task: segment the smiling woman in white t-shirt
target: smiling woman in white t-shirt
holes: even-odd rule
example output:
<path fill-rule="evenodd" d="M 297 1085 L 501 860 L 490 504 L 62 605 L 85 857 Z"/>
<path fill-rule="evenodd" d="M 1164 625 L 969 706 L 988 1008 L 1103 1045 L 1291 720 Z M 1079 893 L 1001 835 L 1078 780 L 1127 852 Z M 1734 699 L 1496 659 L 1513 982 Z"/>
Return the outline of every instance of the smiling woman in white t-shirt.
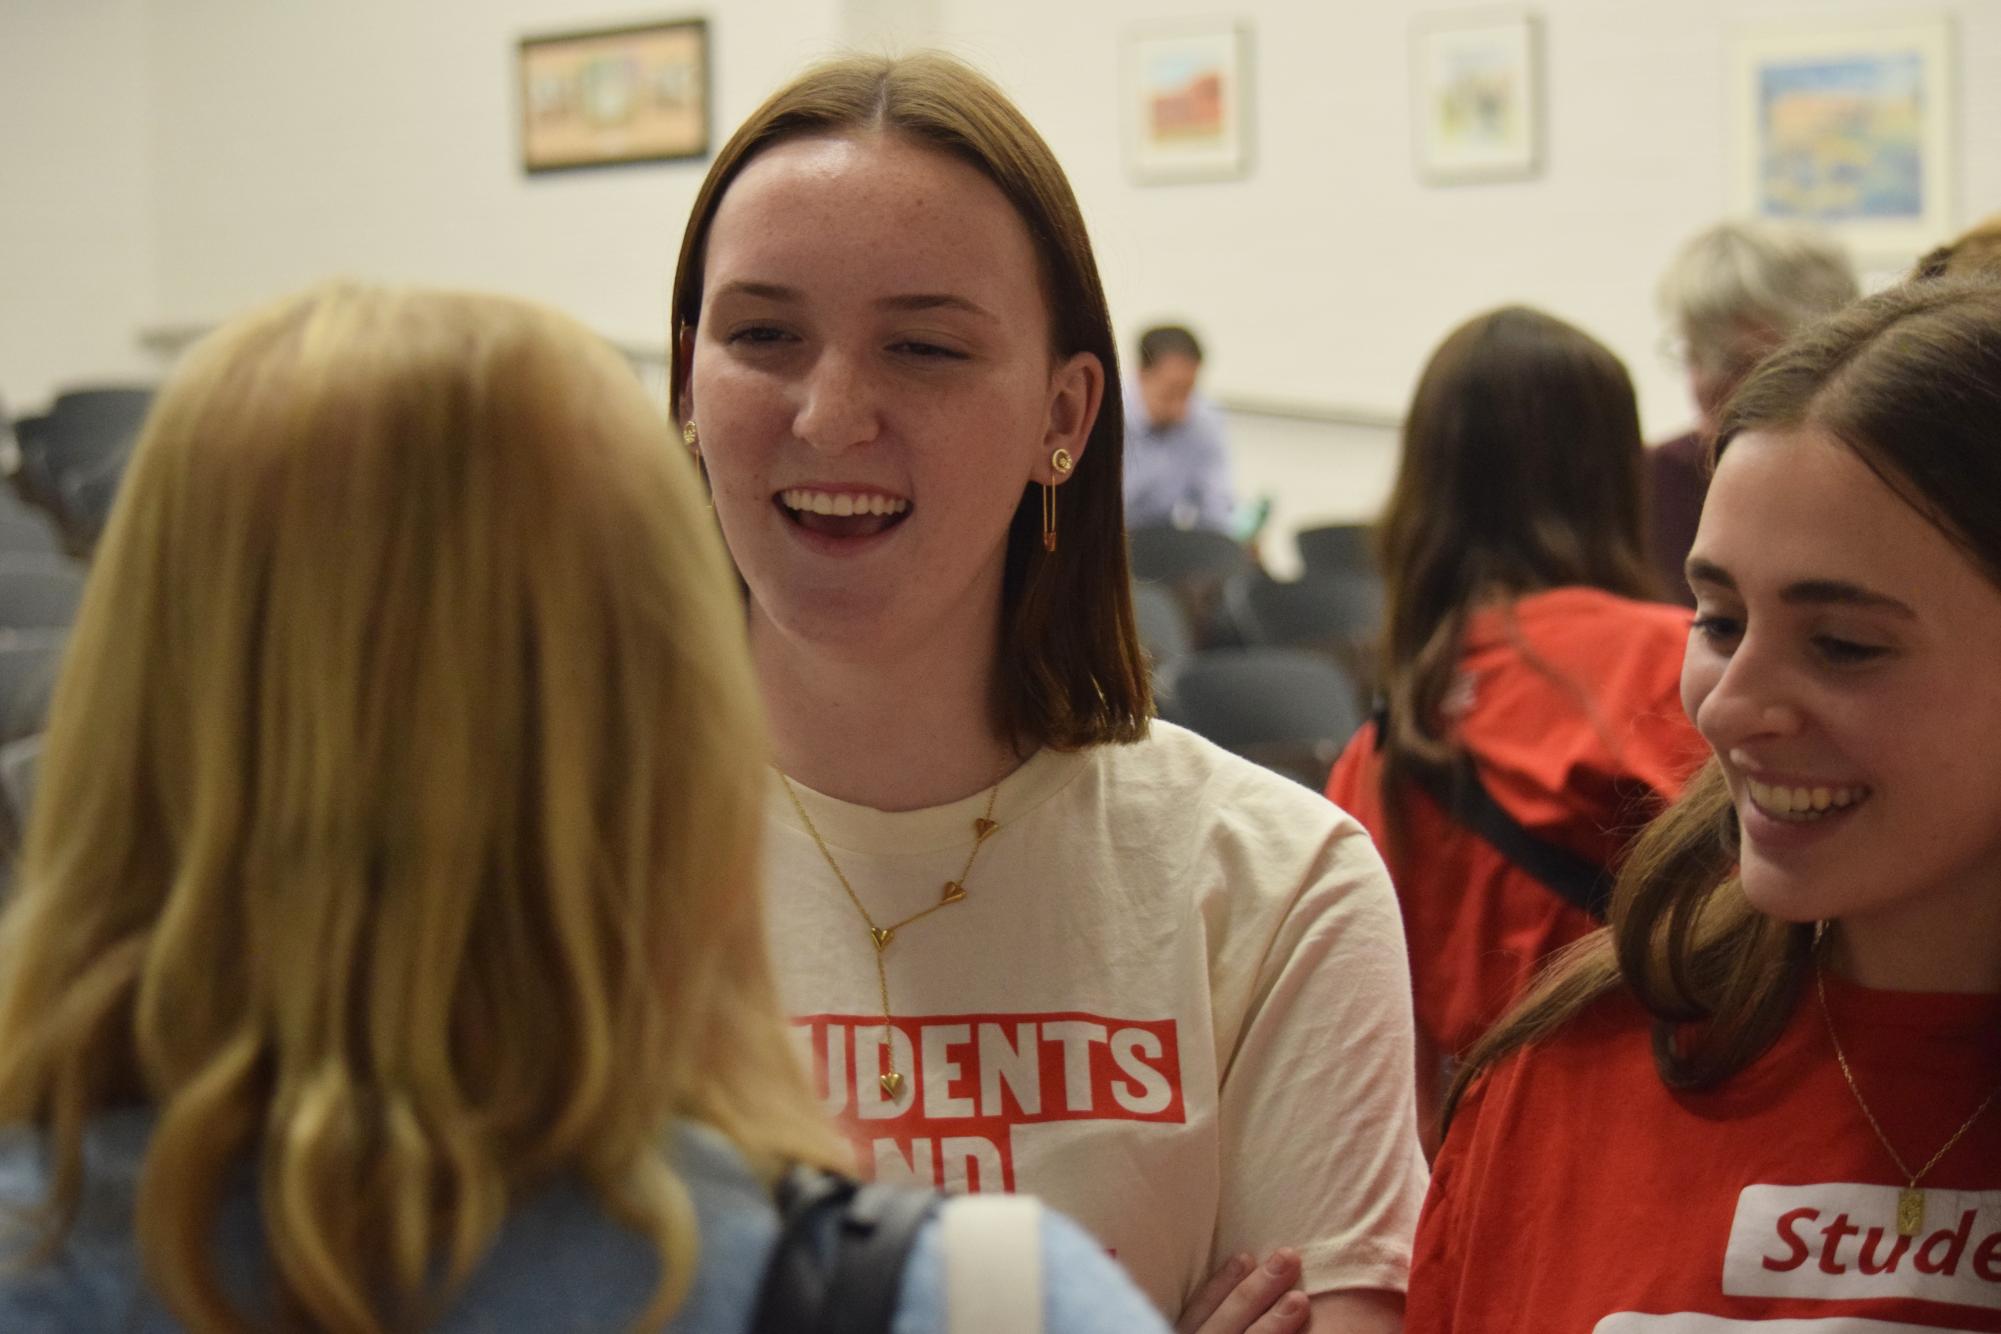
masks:
<path fill-rule="evenodd" d="M 746 588 L 754 668 L 776 739 L 767 838 L 780 982 L 828 1108 L 875 1175 L 1043 1195 L 1085 1222 L 1184 1331 L 1389 1330 L 1398 1325 L 1410 1235 L 1426 1178 L 1412 1128 L 1410 999 L 1397 912 L 1382 866 L 1361 828 L 1309 792 L 1154 721 L 1133 623 L 1120 501 L 1121 412 L 1113 331 L 1078 206 L 1049 149 L 1005 97 L 963 64 L 928 56 L 838 61 L 803 75 L 757 110 L 717 157 L 688 222 L 674 289 L 673 399 Z"/>

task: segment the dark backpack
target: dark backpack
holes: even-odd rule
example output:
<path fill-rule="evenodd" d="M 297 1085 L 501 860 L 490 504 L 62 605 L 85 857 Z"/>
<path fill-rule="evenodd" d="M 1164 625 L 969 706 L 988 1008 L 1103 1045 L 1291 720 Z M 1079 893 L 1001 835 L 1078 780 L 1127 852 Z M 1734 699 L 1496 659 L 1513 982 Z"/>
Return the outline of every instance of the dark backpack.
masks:
<path fill-rule="evenodd" d="M 945 1197 L 935 1192 L 872 1184 L 803 1167 L 792 1170 L 776 1192 L 782 1227 L 768 1264 L 750 1334 L 888 1334 L 900 1294 L 904 1270 L 918 1231 L 932 1218 Z"/>

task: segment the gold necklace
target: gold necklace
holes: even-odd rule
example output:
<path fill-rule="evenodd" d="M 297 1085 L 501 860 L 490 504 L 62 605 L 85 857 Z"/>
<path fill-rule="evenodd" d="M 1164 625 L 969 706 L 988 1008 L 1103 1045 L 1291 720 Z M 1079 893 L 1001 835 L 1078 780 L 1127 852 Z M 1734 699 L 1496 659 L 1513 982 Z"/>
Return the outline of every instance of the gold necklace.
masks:
<path fill-rule="evenodd" d="M 1821 952 L 1815 951 L 1815 982 L 1821 1010 L 1840 1070 L 1867 1123 L 1907 1184 L 1899 1193 L 1897 1209 L 1897 1231 L 1901 1237 L 1914 1238 L 1923 1227 L 1925 1208 L 1924 1193 L 1918 1184 L 1960 1141 L 2001 1095 L 2001 1087 L 1996 1087 L 1942 1146 L 1915 1172 L 1911 1171 L 1893 1146 L 1864 1098 L 1840 1043 L 1826 998 Z"/>
<path fill-rule="evenodd" d="M 959 876 L 944 883 L 938 902 L 885 926 L 878 925 L 845 875 L 805 809 L 790 779 L 781 771 L 776 771 L 798 816 L 867 929 L 872 945 L 884 1021 L 886 1070 L 878 1079 L 885 1096 L 895 1099 L 905 1079 L 894 1067 L 894 1046 L 889 1037 L 893 1020 L 884 955 L 901 929 L 967 898 L 966 879 L 984 842 L 1000 827 L 992 818 L 1000 782 L 989 790 L 983 815 L 974 821 L 974 842 Z"/>

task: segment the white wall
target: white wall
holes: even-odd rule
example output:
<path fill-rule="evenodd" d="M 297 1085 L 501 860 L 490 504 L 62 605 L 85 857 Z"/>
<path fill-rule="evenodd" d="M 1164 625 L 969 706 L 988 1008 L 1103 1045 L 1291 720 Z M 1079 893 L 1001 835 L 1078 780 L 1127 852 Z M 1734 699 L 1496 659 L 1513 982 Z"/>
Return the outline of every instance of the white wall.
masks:
<path fill-rule="evenodd" d="M 334 272 L 512 291 L 559 305 L 611 337 L 654 346 L 665 343 L 667 295 L 681 227 L 706 163 L 648 165 L 525 176 L 519 166 L 514 60 L 520 36 L 710 12 L 718 143 L 784 77 L 835 42 L 839 18 L 834 0 L 753 0 L 607 11 L 599 0 L 328 0 L 275 4 L 265 0 L 153 0 L 149 40 L 156 78 L 159 310 L 167 322 L 207 322 L 245 304 Z"/>
<path fill-rule="evenodd" d="M 147 72 L 143 0 L 8 0 L 0 14 L 0 395 L 17 415 L 40 409 L 64 381 L 147 376 L 151 363 L 135 343 L 135 331 L 154 311 L 151 195 L 147 127 L 152 101 Z"/>
<path fill-rule="evenodd" d="M 1530 300 L 1599 334 L 1629 361 L 1650 433 L 1672 430 L 1687 414 L 1682 384 L 1656 353 L 1653 282 L 1680 241 L 1727 210 L 1726 37 L 1735 25 L 1803 16 L 1953 14 L 1958 29 L 1961 222 L 2001 209 L 2001 38 L 2001 0 L 1537 0 L 1544 38 L 1548 135 L 1543 174 L 1518 182 L 1427 187 L 1412 169 L 1408 47 L 1413 16 L 1456 8 L 1449 0 L 1316 3 L 1300 0 L 1107 0 L 1084 6 L 1072 0 L 942 0 L 950 46 L 985 67 L 1016 96 L 1065 162 L 1084 202 L 1118 320 L 1129 334 L 1163 316 L 1185 316 L 1208 335 L 1212 384 L 1226 397 L 1301 402 L 1392 417 L 1400 411 L 1425 356 L 1448 329 L 1475 311 L 1511 300 Z M 1122 37 L 1147 23 L 1224 19 L 1251 26 L 1256 87 L 1254 168 L 1239 182 L 1135 185 L 1122 162 L 1117 63 Z"/>
<path fill-rule="evenodd" d="M 512 58 L 520 35 L 704 12 L 712 21 L 718 139 L 787 74 L 837 46 L 947 45 L 987 69 L 1020 100 L 1068 166 L 1090 221 L 1121 330 L 1183 316 L 1208 336 L 1210 390 L 1241 407 L 1262 399 L 1317 408 L 1347 421 L 1312 423 L 1239 410 L 1231 417 L 1243 490 L 1274 495 L 1276 528 L 1370 514 L 1388 486 L 1395 420 L 1429 348 L 1467 314 L 1509 300 L 1535 302 L 1604 336 L 1633 367 L 1649 432 L 1664 435 L 1687 416 L 1679 378 L 1655 354 L 1654 278 L 1678 242 L 1726 208 L 1726 36 L 1735 25 L 1805 15 L 1952 14 L 1959 42 L 1960 223 L 2001 208 L 2001 79 L 2001 0 L 1535 0 L 1543 22 L 1548 134 L 1544 173 L 1530 181 L 1444 187 L 1420 185 L 1411 164 L 1408 87 L 1410 21 L 1453 0 L 1008 0 L 720 0 L 620 11 L 576 0 L 8 0 L 0 6 L 0 392 L 29 407 L 58 379 L 131 372 L 136 326 L 208 323 L 243 305 L 335 271 L 506 289 L 559 304 L 621 342 L 661 347 L 674 250 L 702 165 L 646 166 L 525 178 L 518 167 Z M 1251 26 L 1256 74 L 1254 168 L 1239 182 L 1135 185 L 1123 164 L 1117 73 L 1121 40 L 1145 23 L 1223 18 Z"/>

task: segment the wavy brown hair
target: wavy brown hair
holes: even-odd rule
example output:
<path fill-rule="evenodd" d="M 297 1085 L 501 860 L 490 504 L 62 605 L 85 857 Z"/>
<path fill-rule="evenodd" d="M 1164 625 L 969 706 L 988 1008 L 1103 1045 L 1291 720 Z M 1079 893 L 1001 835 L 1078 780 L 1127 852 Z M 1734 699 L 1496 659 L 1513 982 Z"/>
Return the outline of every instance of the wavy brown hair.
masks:
<path fill-rule="evenodd" d="M 972 68 L 946 55 L 929 52 L 899 58 L 851 56 L 815 67 L 775 93 L 747 119 L 718 154 L 696 197 L 681 245 L 672 293 L 671 398 L 679 414 L 690 369 L 686 337 L 698 324 L 703 299 L 705 243 L 717 209 L 733 180 L 758 154 L 789 139 L 819 135 L 893 133 L 966 162 L 994 182 L 1020 214 L 1039 257 L 1053 360 L 1091 353 L 1105 372 L 1104 399 L 1071 481 L 1055 489 L 1062 548 L 1053 555 L 1042 550 L 1040 488 L 1025 487 L 1008 533 L 1002 600 L 1002 648 L 993 707 L 998 733 L 1026 745 L 1067 749 L 1144 737 L 1153 704 L 1133 610 L 1123 507 L 1122 460 L 1124 421 L 1115 336 L 1087 230 L 1066 177 L 1047 144 L 1001 91 Z"/>
<path fill-rule="evenodd" d="M 1655 587 L 1643 545 L 1642 442 L 1633 388 L 1624 366 L 1606 346 L 1568 323 L 1526 307 L 1506 307 L 1474 318 L 1449 335 L 1427 363 L 1405 421 L 1398 474 L 1375 540 L 1387 593 L 1381 667 L 1385 708 L 1382 792 L 1394 847 L 1401 843 L 1401 805 L 1418 774 L 1450 770 L 1461 755 L 1445 703 L 1457 675 L 1466 624 L 1477 609 L 1557 587 L 1589 586 L 1632 597 L 1650 596 Z"/>
<path fill-rule="evenodd" d="M 214 1222 L 241 1165 L 252 1167 L 282 1327 L 371 1331 L 424 1325 L 478 1263 L 514 1201 L 557 1173 L 579 1177 L 659 1251 L 661 1280 L 642 1322 L 655 1328 L 689 1288 L 696 1253 L 692 1207 L 662 1138 L 675 1117 L 714 1124 L 766 1172 L 783 1160 L 839 1161 L 794 1058 L 766 964 L 755 872 L 765 753 L 729 568 L 664 421 L 617 355 L 567 319 L 500 299 L 336 284 L 239 319 L 201 343 L 164 391 L 141 437 L 89 582 L 58 685 L 18 888 L 0 923 L 0 1122 L 40 1132 L 53 1169 L 42 1257 L 59 1250 L 82 1201 L 85 1128 L 107 1108 L 149 1104 L 158 1114 L 139 1178 L 135 1230 L 150 1283 L 190 1329 L 246 1331 L 265 1322 L 235 1308 L 217 1272 Z"/>
<path fill-rule="evenodd" d="M 1508 1053 L 1548 1037 L 1599 997 L 1624 986 L 1654 1019 L 1654 1056 L 1662 1081 L 1675 1088 L 1713 1087 L 1745 1068 L 1777 1040 L 1810 976 L 1812 925 L 1780 921 L 1751 907 L 1736 876 L 1740 831 L 1721 769 L 1713 758 L 1672 806 L 1643 833 L 1617 875 L 1609 928 L 1577 944 L 1549 966 L 1527 996 L 1467 1054 L 1446 1100 L 1447 1118 L 1472 1080 Z M 1746 431 L 1815 430 L 1855 453 L 1900 497 L 1946 534 L 1990 580 L 2001 586 L 2001 451 L 1995 448 L 1996 423 L 2001 423 L 2001 287 L 1939 280 L 1902 287 L 1858 303 L 1802 332 L 1758 367 L 1725 407 L 1716 451 Z"/>

